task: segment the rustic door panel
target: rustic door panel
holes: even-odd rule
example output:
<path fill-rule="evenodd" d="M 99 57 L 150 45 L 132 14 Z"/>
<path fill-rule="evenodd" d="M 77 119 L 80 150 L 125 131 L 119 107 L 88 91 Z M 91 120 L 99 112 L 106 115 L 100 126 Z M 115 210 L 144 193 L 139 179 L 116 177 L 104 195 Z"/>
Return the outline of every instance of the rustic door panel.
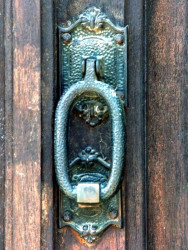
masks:
<path fill-rule="evenodd" d="M 116 0 L 111 1 L 103 0 L 56 0 L 26 1 L 22 0 L 10 1 L 0 0 L 0 81 L 0 222 L 0 249 L 133 249 L 187 249 L 188 245 L 187 200 L 187 177 L 186 172 L 188 160 L 187 147 L 188 126 L 187 121 L 188 100 L 187 83 L 187 4 L 186 0 L 167 3 L 163 0 L 146 1 L 142 0 Z M 60 89 L 58 77 L 58 66 L 57 25 L 61 24 L 66 25 L 86 9 L 95 5 L 108 15 L 116 25 L 124 26 L 129 24 L 128 39 L 128 106 L 126 110 L 127 125 L 126 130 L 126 163 L 124 175 L 123 216 L 123 229 L 109 227 L 95 245 L 90 247 L 83 243 L 70 228 L 64 228 L 60 234 L 58 227 L 58 187 L 54 171 L 53 135 L 54 131 L 54 112 L 60 96 Z"/>
<path fill-rule="evenodd" d="M 187 85 L 188 81 L 187 40 L 187 1 L 175 2 L 171 1 L 167 3 L 166 1 L 159 0 L 157 1 L 151 1 L 148 5 L 148 70 L 147 74 L 148 80 L 148 158 L 148 245 L 149 249 L 187 249 L 188 245 L 187 239 L 188 235 L 188 204 L 187 187 L 188 146 L 188 98 Z"/>

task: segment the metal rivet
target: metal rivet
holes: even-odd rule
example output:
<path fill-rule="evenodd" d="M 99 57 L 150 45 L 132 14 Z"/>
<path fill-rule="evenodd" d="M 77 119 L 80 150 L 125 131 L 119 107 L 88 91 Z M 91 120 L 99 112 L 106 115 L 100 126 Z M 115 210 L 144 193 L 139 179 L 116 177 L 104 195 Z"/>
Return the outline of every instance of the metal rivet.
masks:
<path fill-rule="evenodd" d="M 88 230 L 88 225 L 84 225 L 83 228 L 84 231 Z"/>
<path fill-rule="evenodd" d="M 68 210 L 63 213 L 63 217 L 62 217 L 65 222 L 68 222 L 72 220 L 72 213 Z"/>
<path fill-rule="evenodd" d="M 116 34 L 114 37 L 115 42 L 118 44 L 122 44 L 124 41 L 124 36 L 121 34 Z"/>
<path fill-rule="evenodd" d="M 72 38 L 72 37 L 69 33 L 65 33 L 62 35 L 62 39 L 63 43 L 67 44 L 71 42 Z"/>
<path fill-rule="evenodd" d="M 109 213 L 109 217 L 112 219 L 116 219 L 118 216 L 118 211 L 114 209 L 115 210 L 111 210 Z"/>
<path fill-rule="evenodd" d="M 96 225 L 92 225 L 92 230 L 97 230 L 98 226 Z"/>

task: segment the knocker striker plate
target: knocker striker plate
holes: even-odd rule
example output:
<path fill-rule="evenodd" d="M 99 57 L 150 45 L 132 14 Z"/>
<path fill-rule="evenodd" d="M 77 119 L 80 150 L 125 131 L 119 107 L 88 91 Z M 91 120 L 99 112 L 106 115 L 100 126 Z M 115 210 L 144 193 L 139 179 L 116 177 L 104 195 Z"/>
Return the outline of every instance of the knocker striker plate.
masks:
<path fill-rule="evenodd" d="M 67 122 L 73 124 L 77 127 L 87 129 L 88 134 L 95 134 L 100 137 L 100 141 L 93 142 L 88 136 L 90 142 L 85 141 L 85 139 L 72 143 L 72 139 L 70 139 L 70 147 L 67 151 L 68 161 L 68 166 L 66 174 L 72 188 L 78 192 L 82 191 L 81 184 L 87 187 L 93 183 L 95 187 L 99 186 L 99 192 L 105 191 L 108 186 L 109 180 L 113 179 L 113 161 L 116 161 L 116 154 L 112 150 L 113 147 L 107 147 L 110 141 L 104 133 L 106 128 L 110 127 L 118 128 L 114 125 L 116 120 L 115 115 L 112 117 L 110 101 L 108 105 L 105 98 L 100 94 L 100 86 L 108 87 L 109 94 L 120 96 L 122 104 L 118 104 L 119 97 L 114 97 L 117 102 L 117 117 L 119 114 L 120 124 L 123 116 L 123 105 L 127 106 L 127 27 L 123 28 L 114 25 L 101 10 L 95 7 L 91 7 L 81 14 L 77 20 L 68 27 L 59 26 L 59 54 L 60 76 L 61 93 L 72 93 L 76 96 L 79 88 L 84 88 L 84 92 L 79 92 L 78 97 L 74 99 Z M 122 227 L 121 214 L 121 189 L 118 184 L 121 180 L 117 178 L 117 183 L 110 188 L 112 194 L 106 199 L 102 199 L 102 193 L 99 194 L 99 202 L 89 203 L 91 202 L 77 202 L 78 200 L 69 197 L 68 192 L 61 189 L 61 183 L 60 176 L 65 177 L 59 173 L 57 156 L 61 150 L 58 143 L 60 141 L 58 132 L 60 127 L 55 125 L 56 129 L 55 138 L 55 149 L 56 171 L 58 182 L 60 186 L 59 217 L 59 227 L 70 226 L 88 243 L 92 243 L 97 240 L 105 228 L 110 225 L 114 225 L 118 227 Z M 123 160 L 122 151 L 124 154 L 124 143 L 121 136 L 120 142 L 122 141 L 121 145 L 113 141 L 118 131 L 112 132 L 111 144 L 115 145 L 114 150 L 118 150 Z M 124 130 L 123 125 L 119 127 L 119 135 L 124 134 Z M 99 89 L 92 88 L 92 85 L 99 84 Z M 56 119 L 60 113 L 60 108 L 57 108 L 57 112 Z M 123 162 L 120 159 L 119 163 L 122 169 Z M 97 194 L 93 200 L 98 202 Z M 90 86 L 89 91 L 86 90 L 88 85 Z M 122 170 L 119 169 L 119 177 Z M 68 136 L 65 141 L 69 141 Z M 81 199 L 86 199 L 81 195 Z M 65 134 L 69 134 L 68 130 Z M 92 145 L 88 145 L 91 141 Z"/>

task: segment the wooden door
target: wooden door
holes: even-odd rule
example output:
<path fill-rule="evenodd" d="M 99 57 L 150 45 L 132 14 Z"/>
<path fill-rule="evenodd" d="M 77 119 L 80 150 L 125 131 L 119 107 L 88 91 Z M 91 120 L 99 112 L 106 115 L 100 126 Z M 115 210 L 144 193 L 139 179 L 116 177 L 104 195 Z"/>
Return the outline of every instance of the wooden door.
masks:
<path fill-rule="evenodd" d="M 27 0 L 0 0 L 0 110 L 0 249 L 98 249 L 134 249 L 188 249 L 187 177 L 186 172 L 188 161 L 187 146 L 188 140 L 188 119 L 187 112 L 188 108 L 187 75 L 187 1 L 143 0 L 68 0 Z M 81 242 L 75 233 L 68 228 L 60 232 L 58 228 L 58 187 L 55 178 L 53 152 L 54 112 L 59 97 L 58 70 L 57 24 L 65 25 L 85 9 L 93 5 L 100 8 L 117 24 L 122 26 L 129 25 L 128 50 L 128 107 L 126 111 L 127 124 L 126 163 L 124 181 L 125 193 L 123 197 L 123 229 L 111 227 L 106 230 L 100 240 L 93 246 L 89 247 Z"/>

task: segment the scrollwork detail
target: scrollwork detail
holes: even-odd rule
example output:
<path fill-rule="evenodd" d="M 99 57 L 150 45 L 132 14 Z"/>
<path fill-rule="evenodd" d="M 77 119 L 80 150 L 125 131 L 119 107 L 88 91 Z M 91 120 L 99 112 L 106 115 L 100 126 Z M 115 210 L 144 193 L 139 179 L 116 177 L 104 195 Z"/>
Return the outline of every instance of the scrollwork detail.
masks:
<path fill-rule="evenodd" d="M 87 9 L 84 13 L 79 16 L 79 17 L 81 20 L 81 25 L 86 28 L 93 31 L 94 30 L 96 30 L 102 28 L 104 20 L 108 19 L 107 18 L 107 17 L 100 9 L 95 7 L 90 7 L 92 8 Z"/>
<path fill-rule="evenodd" d="M 96 162 L 100 163 L 102 166 L 109 170 L 110 168 L 110 164 L 105 160 L 107 159 L 102 158 L 100 154 L 89 146 L 87 147 L 79 153 L 77 157 L 69 164 L 70 168 L 71 169 L 75 164 L 80 163 L 84 166 L 91 166 Z"/>

